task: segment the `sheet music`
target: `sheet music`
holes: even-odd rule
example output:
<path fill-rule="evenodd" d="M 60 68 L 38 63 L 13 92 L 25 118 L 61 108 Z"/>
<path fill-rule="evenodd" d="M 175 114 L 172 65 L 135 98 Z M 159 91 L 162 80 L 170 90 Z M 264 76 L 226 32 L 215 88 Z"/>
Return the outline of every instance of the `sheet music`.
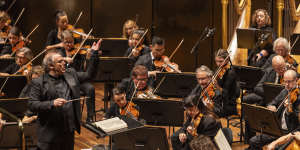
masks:
<path fill-rule="evenodd" d="M 126 123 L 127 122 L 125 122 L 119 118 L 117 117 L 115 117 L 113 118 L 101 121 L 96 122 L 94 123 L 96 127 L 101 128 L 104 132 L 108 133 L 106 132 L 109 132 L 121 129 L 128 127 Z"/>
<path fill-rule="evenodd" d="M 222 129 L 219 129 L 219 130 L 217 134 L 214 138 L 215 141 L 220 150 L 232 150 L 231 147 L 228 142 L 225 136 L 222 131 Z"/>

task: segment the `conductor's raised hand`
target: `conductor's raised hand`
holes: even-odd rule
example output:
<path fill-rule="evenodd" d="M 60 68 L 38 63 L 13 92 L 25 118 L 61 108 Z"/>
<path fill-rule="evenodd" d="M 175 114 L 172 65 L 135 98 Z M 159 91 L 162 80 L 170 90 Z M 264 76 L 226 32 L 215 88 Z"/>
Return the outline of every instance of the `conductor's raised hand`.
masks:
<path fill-rule="evenodd" d="M 100 39 L 96 42 L 98 43 L 94 42 L 91 48 L 92 49 L 96 51 L 98 51 L 100 49 L 101 45 L 102 39 Z"/>
<path fill-rule="evenodd" d="M 64 105 L 66 102 L 67 104 L 67 100 L 66 100 L 62 98 L 58 98 L 54 100 L 54 106 L 56 107 L 60 107 Z"/>

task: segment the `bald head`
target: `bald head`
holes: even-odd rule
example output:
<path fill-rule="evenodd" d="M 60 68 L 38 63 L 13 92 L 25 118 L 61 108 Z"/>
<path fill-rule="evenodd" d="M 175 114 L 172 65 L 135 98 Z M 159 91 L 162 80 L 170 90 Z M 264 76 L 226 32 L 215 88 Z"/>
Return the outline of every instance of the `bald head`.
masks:
<path fill-rule="evenodd" d="M 272 60 L 272 66 L 273 68 L 278 74 L 283 75 L 285 70 L 286 65 L 285 61 L 283 57 L 279 55 L 275 56 L 274 56 Z"/>
<path fill-rule="evenodd" d="M 287 90 L 290 90 L 296 87 L 297 83 L 297 75 L 296 71 L 292 70 L 287 70 L 284 74 L 283 81 L 284 79 L 285 86 Z"/>

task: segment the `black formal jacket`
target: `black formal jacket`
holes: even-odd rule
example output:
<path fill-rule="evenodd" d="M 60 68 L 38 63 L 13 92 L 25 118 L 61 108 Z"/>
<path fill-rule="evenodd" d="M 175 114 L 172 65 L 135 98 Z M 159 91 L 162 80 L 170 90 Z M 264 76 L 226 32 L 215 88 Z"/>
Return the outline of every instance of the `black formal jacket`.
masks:
<path fill-rule="evenodd" d="M 141 65 L 145 66 L 148 70 L 148 71 L 152 71 L 156 70 L 156 68 L 153 63 L 152 56 L 151 58 L 151 53 L 147 53 L 139 57 L 135 64 L 135 66 L 137 65 Z"/>
<path fill-rule="evenodd" d="M 38 124 L 37 135 L 40 142 L 55 142 L 58 137 L 63 137 L 63 133 L 67 127 L 65 127 L 62 121 L 64 115 L 62 112 L 61 107 L 59 108 L 54 107 L 53 102 L 56 98 L 56 93 L 55 89 L 51 85 L 49 74 L 47 73 L 36 79 L 32 80 L 32 85 L 30 93 L 29 107 L 32 112 L 38 113 Z M 96 50 L 92 55 L 90 63 L 86 72 L 77 72 L 72 68 L 68 68 L 63 75 L 63 77 L 67 84 L 70 89 L 71 98 L 75 99 L 80 97 L 80 83 L 81 83 L 91 78 L 96 72 L 97 65 L 99 61 L 98 53 Z M 67 103 L 63 107 L 67 107 L 68 112 L 74 112 L 70 114 L 75 121 L 73 125 L 74 125 L 76 131 L 80 134 L 80 123 L 81 119 L 80 102 L 78 101 L 73 101 L 75 102 Z"/>
<path fill-rule="evenodd" d="M 7 54 L 11 54 L 12 52 L 12 48 L 11 44 L 5 44 L 2 49 L 0 53 L 0 56 Z"/>
<path fill-rule="evenodd" d="M 300 97 L 298 94 L 297 100 L 292 104 L 292 108 L 293 112 L 289 113 L 285 113 L 287 114 L 285 117 L 287 124 L 288 132 L 290 132 L 298 128 L 299 127 L 299 123 L 297 115 L 300 110 L 298 109 L 300 102 Z M 286 96 L 287 96 L 288 92 L 286 89 L 283 89 L 277 97 L 267 105 L 271 105 L 276 106 L 277 109 L 281 103 L 282 103 Z M 281 106 L 278 110 L 277 114 L 279 118 L 280 123 L 282 118 L 283 112 L 285 108 L 284 106 Z"/>
<path fill-rule="evenodd" d="M 203 115 L 199 124 L 197 128 L 197 131 L 198 135 L 204 135 L 208 136 L 212 138 L 217 134 L 218 130 L 222 127 L 220 123 L 214 118 L 208 115 Z M 179 133 L 187 133 L 187 128 L 191 123 L 192 118 L 190 117 L 189 116 L 187 120 L 184 124 L 182 128 L 180 128 Z M 192 139 L 192 135 L 188 134 L 187 134 L 189 139 Z"/>
<path fill-rule="evenodd" d="M 220 117 L 222 117 L 224 115 L 223 108 L 223 99 L 221 91 L 217 90 L 215 92 L 215 96 L 213 98 L 214 106 L 213 110 L 212 110 L 214 114 Z M 192 91 L 190 94 L 191 95 L 196 95 L 196 96 L 198 99 L 199 100 L 202 90 L 201 86 L 198 83 L 197 85 Z M 203 104 L 202 99 L 198 106 L 200 110 L 201 110 L 206 113 L 208 112 L 208 111 L 207 107 Z"/>
<path fill-rule="evenodd" d="M 224 98 L 223 103 L 225 105 L 236 105 L 236 100 L 240 95 L 240 86 L 238 81 L 237 80 L 237 76 L 233 68 L 229 68 L 225 73 L 222 78 L 218 80 L 218 84 L 221 88 L 222 86 L 222 97 Z"/>
<path fill-rule="evenodd" d="M 73 62 L 74 63 L 68 64 L 68 67 L 72 67 L 77 71 L 85 71 L 84 63 L 85 65 L 85 63 L 88 64 L 88 60 L 87 60 L 85 55 L 77 54 L 74 59 Z M 61 53 L 61 54 L 63 57 L 67 57 L 66 50 L 63 48 L 61 48 L 57 50 Z"/>
<path fill-rule="evenodd" d="M 15 62 L 11 64 L 6 68 L 2 71 L 4 73 L 13 74 L 17 72 L 20 68 L 19 64 L 18 66 Z"/>
<path fill-rule="evenodd" d="M 57 44 L 63 42 L 57 37 L 58 31 L 58 29 L 56 28 L 54 29 L 53 29 L 49 32 L 47 37 L 46 46 L 51 45 Z M 81 41 L 77 39 L 74 39 L 74 43 L 77 43 Z"/>
<path fill-rule="evenodd" d="M 267 60 L 263 66 L 262 65 L 262 69 L 266 69 L 270 67 L 272 67 L 272 61 L 273 57 L 277 55 L 278 54 L 272 54 Z M 292 63 L 291 65 L 296 68 L 298 67 L 298 64 L 294 58 L 292 58 L 294 61 L 293 65 Z"/>
<path fill-rule="evenodd" d="M 263 83 L 266 82 L 275 83 L 276 75 L 276 74 L 275 70 L 271 67 L 270 67 L 266 69 L 264 75 L 254 88 L 254 93 L 262 97 L 264 97 Z"/>

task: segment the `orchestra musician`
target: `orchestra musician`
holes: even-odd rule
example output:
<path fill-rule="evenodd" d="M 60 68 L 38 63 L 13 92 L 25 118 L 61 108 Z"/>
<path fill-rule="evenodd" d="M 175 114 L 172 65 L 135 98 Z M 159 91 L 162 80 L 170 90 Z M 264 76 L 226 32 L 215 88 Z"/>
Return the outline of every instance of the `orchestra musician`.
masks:
<path fill-rule="evenodd" d="M 272 47 L 272 43 L 268 43 L 264 45 L 260 43 L 262 45 L 260 45 L 254 49 L 250 50 L 248 50 L 248 57 L 247 61 L 249 66 L 262 67 L 270 55 L 273 54 Z M 263 31 L 269 31 L 273 34 L 271 35 L 268 36 L 272 36 L 273 39 L 275 39 L 275 35 L 276 36 L 271 26 L 271 21 L 270 17 L 268 13 L 265 9 L 257 9 L 252 16 L 252 18 L 251 23 L 252 23 L 251 27 L 254 28 L 259 29 Z"/>
<path fill-rule="evenodd" d="M 29 72 L 28 77 L 28 81 L 26 85 L 21 92 L 21 95 L 20 93 L 19 98 L 28 98 L 30 93 L 31 87 L 31 82 L 32 80 L 37 78 L 41 76 L 42 74 L 43 76 L 44 71 L 43 67 L 39 65 L 35 66 L 33 66 L 31 71 Z M 35 121 L 37 118 L 37 114 L 32 112 L 33 111 L 27 110 L 25 113 L 25 115 L 23 119 L 22 120 L 23 123 L 29 123 Z"/>
<path fill-rule="evenodd" d="M 299 127 L 297 116 L 296 112 L 299 112 L 298 108 L 299 108 L 300 101 L 299 92 L 299 88 L 297 82 L 298 78 L 297 77 L 297 73 L 293 70 L 288 70 L 284 73 L 283 82 L 284 80 L 285 89 L 282 90 L 276 98 L 267 105 L 267 108 L 278 113 L 279 119 L 281 123 L 281 128 L 286 132 L 290 132 L 294 130 Z M 262 149 L 263 146 L 273 141 L 279 137 L 276 137 L 264 134 L 263 134 L 252 137 L 249 142 L 250 145 L 248 149 L 251 150 L 257 150 Z M 293 96 L 293 101 L 292 99 Z"/>
<path fill-rule="evenodd" d="M 139 107 L 132 102 L 128 102 L 127 98 L 126 100 L 126 95 L 125 91 L 118 88 L 114 88 L 113 91 L 113 99 L 114 103 L 109 109 L 105 116 L 106 119 L 119 116 L 121 115 L 125 115 L 124 112 L 128 111 L 126 115 L 137 120 L 138 118 L 139 120 Z"/>
<path fill-rule="evenodd" d="M 11 27 L 10 24 L 11 20 L 9 15 L 4 11 L 0 11 L 0 39 L 4 40 L 2 41 L 4 42 L 8 35 L 8 33 Z"/>
<path fill-rule="evenodd" d="M 212 115 L 208 114 L 203 110 L 197 106 L 198 102 L 198 96 L 196 95 L 190 95 L 184 99 L 184 107 L 186 112 L 187 118 L 187 119 L 183 126 L 171 136 L 171 141 L 173 150 L 189 150 L 191 149 L 189 145 L 190 142 L 197 136 L 203 135 L 208 136 L 212 140 L 217 133 L 221 126 L 220 122 L 217 121 Z"/>
<path fill-rule="evenodd" d="M 132 36 L 133 31 L 138 29 L 138 26 L 135 21 L 134 21 L 130 19 L 128 19 L 128 21 L 127 19 L 123 25 L 123 30 L 122 28 L 123 33 L 122 34 L 122 38 L 124 38 L 128 39 L 128 43 L 129 47 L 133 47 L 133 42 L 130 38 L 131 34 Z"/>
<path fill-rule="evenodd" d="M 252 104 L 256 103 L 260 105 L 265 105 L 264 100 L 264 96 L 263 83 L 268 82 L 270 83 L 281 84 L 284 72 L 286 71 L 286 65 L 285 61 L 283 57 L 278 55 L 278 56 L 273 57 L 272 62 L 272 67 L 267 68 L 264 75 L 260 80 L 256 86 L 254 88 L 254 92 L 249 94 L 244 97 L 243 101 L 246 103 Z"/>
<path fill-rule="evenodd" d="M 278 55 L 282 56 L 285 60 L 285 61 L 290 68 L 292 67 L 296 70 L 298 66 L 298 64 L 294 58 L 289 54 L 291 49 L 290 45 L 286 38 L 280 37 L 274 41 L 273 51 L 274 49 L 275 54 L 272 54 L 266 62 L 262 68 L 265 69 L 271 66 L 272 62 L 272 58 L 277 55 Z"/>
<path fill-rule="evenodd" d="M 119 83 L 117 87 L 120 89 L 125 91 L 126 95 L 126 99 L 129 100 L 133 96 L 135 88 L 136 88 L 137 91 L 134 97 L 145 98 L 153 98 L 157 97 L 152 93 L 152 86 L 148 79 L 148 70 L 145 66 L 141 65 L 138 65 L 134 67 L 131 72 L 131 76 L 130 78 L 126 78 L 121 81 L 121 83 Z"/>
<path fill-rule="evenodd" d="M 11 57 L 12 52 L 13 54 L 13 50 L 15 51 L 23 47 L 24 45 L 22 40 L 24 40 L 21 32 L 19 28 L 14 26 L 15 27 L 12 27 L 9 31 L 8 38 L 7 36 L 9 43 L 10 44 L 5 44 L 5 45 L 1 51 L 0 56 L 0 58 L 6 58 Z"/>
<path fill-rule="evenodd" d="M 50 49 L 61 48 L 63 47 L 63 43 L 61 35 L 63 31 L 67 29 L 69 24 L 67 23 L 69 22 L 68 17 L 65 11 L 61 10 L 57 10 L 59 11 L 56 11 L 55 16 L 56 24 L 56 28 L 51 30 L 48 34 L 47 40 L 46 43 L 46 49 Z"/>
<path fill-rule="evenodd" d="M 38 122 L 37 137 L 38 141 L 37 146 L 39 150 L 54 150 L 52 149 L 61 150 L 74 149 L 74 131 L 80 132 L 81 111 L 80 110 L 80 101 L 76 101 L 68 102 L 71 100 L 80 98 L 80 83 L 90 79 L 96 72 L 97 65 L 99 60 L 98 53 L 101 41 L 100 39 L 98 42 L 93 44 L 92 48 L 92 55 L 86 72 L 77 72 L 72 68 L 66 68 L 66 59 L 57 52 L 48 53 L 43 60 L 43 65 L 45 69 L 45 74 L 34 80 L 33 79 L 30 94 L 29 107 L 31 111 L 38 114 Z"/>
<path fill-rule="evenodd" d="M 61 36 L 63 43 L 63 47 L 59 50 L 61 53 L 63 57 L 65 57 L 70 58 L 68 62 L 68 67 L 72 67 L 73 68 L 78 72 L 82 72 L 86 70 L 86 65 L 90 59 L 91 53 L 91 49 L 85 50 L 85 55 L 80 53 L 79 53 L 75 56 L 74 60 L 70 60 L 75 54 L 76 50 L 74 46 L 74 41 L 73 34 L 68 30 L 64 30 L 61 35 Z M 92 122 L 93 121 L 93 117 L 95 114 L 95 89 L 93 85 L 90 82 L 86 81 L 87 82 L 82 82 L 80 85 L 80 89 L 84 94 L 86 96 L 90 99 L 86 101 L 87 109 L 87 117 L 86 121 L 88 122 Z"/>
<path fill-rule="evenodd" d="M 135 62 L 138 60 L 139 56 L 141 56 L 147 53 L 150 53 L 150 48 L 145 45 L 143 45 L 143 42 L 144 40 L 140 38 L 144 38 L 143 36 L 145 32 L 146 31 L 140 30 L 134 30 L 130 36 L 129 38 L 131 41 L 133 45 L 131 47 L 130 46 L 126 52 L 125 51 L 124 57 L 129 57 L 134 59 L 134 63 Z M 138 42 L 141 40 L 141 41 L 139 44 Z"/>
<path fill-rule="evenodd" d="M 15 74 L 15 73 L 20 74 L 26 75 L 30 72 L 31 68 L 31 64 L 27 64 L 29 65 L 25 67 L 25 69 L 18 72 L 17 71 L 22 67 L 28 63 L 33 57 L 32 51 L 28 48 L 26 47 L 24 47 L 16 51 L 15 62 L 6 67 L 5 69 L 1 71 L 0 75 L 5 76 Z"/>
<path fill-rule="evenodd" d="M 215 54 L 215 62 L 217 66 L 218 67 L 222 67 L 223 75 L 224 76 L 218 77 L 218 84 L 222 89 L 223 104 L 223 108 L 224 116 L 228 116 L 230 115 L 237 114 L 237 109 L 236 105 L 237 105 L 236 101 L 237 99 L 240 95 L 240 88 L 239 84 L 237 80 L 237 75 L 234 70 L 231 66 L 229 54 L 226 49 L 219 49 Z"/>
<path fill-rule="evenodd" d="M 207 89 L 205 93 L 203 93 L 205 90 L 210 84 L 211 81 L 211 85 L 212 84 L 211 80 L 213 75 L 213 73 L 207 66 L 201 65 L 200 67 L 196 69 L 196 76 L 198 84 L 196 86 L 191 92 L 190 95 L 196 95 L 201 102 L 200 102 L 198 108 L 199 106 L 202 110 L 203 111 L 207 113 L 211 113 L 216 116 L 220 117 L 223 116 L 223 100 L 222 96 L 221 89 L 215 82 L 211 89 Z M 200 99 L 201 94 L 203 94 L 203 97 Z"/>

